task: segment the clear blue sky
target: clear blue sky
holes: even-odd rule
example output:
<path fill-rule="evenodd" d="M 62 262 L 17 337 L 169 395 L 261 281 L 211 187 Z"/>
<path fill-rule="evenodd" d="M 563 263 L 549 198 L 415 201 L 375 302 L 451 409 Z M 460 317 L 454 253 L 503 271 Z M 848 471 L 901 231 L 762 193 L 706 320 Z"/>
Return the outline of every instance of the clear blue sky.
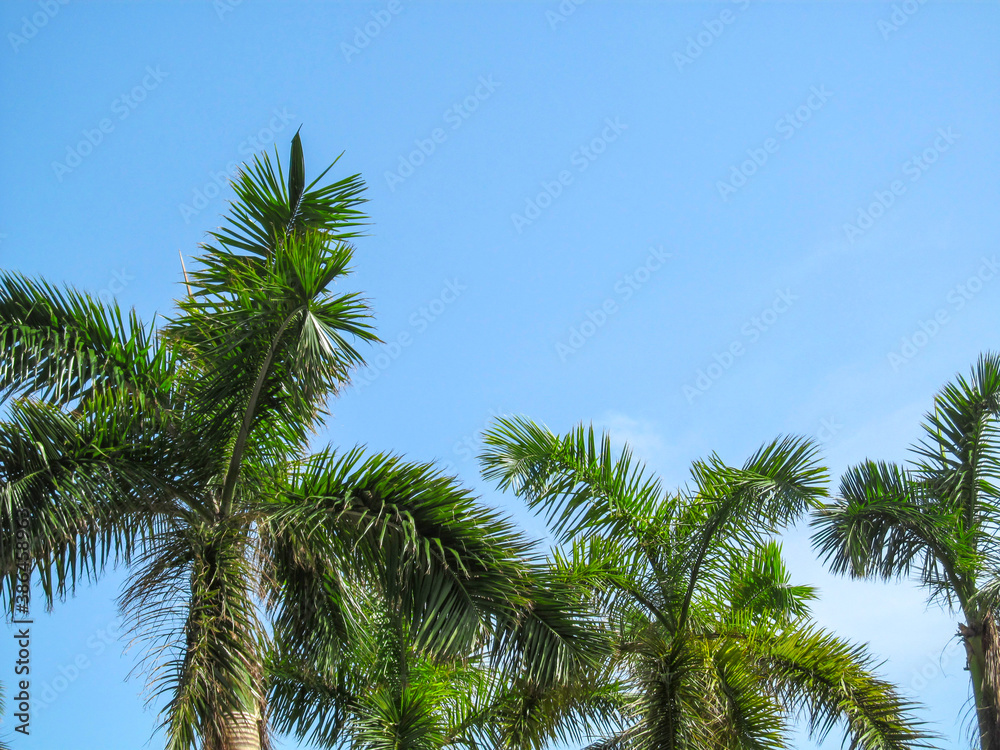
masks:
<path fill-rule="evenodd" d="M 670 484 L 683 483 L 689 461 L 714 450 L 733 463 L 781 432 L 819 436 L 834 474 L 865 457 L 903 459 L 936 390 L 986 349 L 998 348 L 1000 140 L 1000 8 L 994 3 L 628 3 L 262 2 L 113 3 L 6 0 L 0 6 L 0 264 L 110 296 L 146 316 L 168 312 L 179 291 L 179 250 L 190 258 L 226 206 L 213 181 L 256 148 L 277 142 L 282 159 L 299 124 L 311 175 L 345 151 L 336 174 L 362 173 L 370 187 L 371 235 L 359 241 L 353 284 L 370 296 L 383 340 L 409 343 L 369 351 L 374 370 L 332 405 L 334 417 L 318 442 L 367 445 L 449 465 L 489 503 L 509 509 L 539 536 L 540 523 L 479 480 L 472 455 L 477 435 L 495 412 L 523 413 L 561 431 L 582 420 L 602 424 L 633 445 Z M 38 620 L 33 656 L 37 682 L 52 684 L 81 655 L 87 661 L 15 748 L 156 748 L 155 707 L 143 711 L 141 676 L 124 681 L 136 658 L 100 632 L 117 624 L 114 599 L 121 576 L 114 574 Z M 968 685 L 962 656 L 945 650 L 956 626 L 912 585 L 869 585 L 833 579 L 813 559 L 804 530 L 785 538 L 796 580 L 821 586 L 816 618 L 843 635 L 870 642 L 890 677 L 928 705 L 924 715 L 958 748 Z M 1 640 L 0 680 L 11 684 L 12 641 Z"/>

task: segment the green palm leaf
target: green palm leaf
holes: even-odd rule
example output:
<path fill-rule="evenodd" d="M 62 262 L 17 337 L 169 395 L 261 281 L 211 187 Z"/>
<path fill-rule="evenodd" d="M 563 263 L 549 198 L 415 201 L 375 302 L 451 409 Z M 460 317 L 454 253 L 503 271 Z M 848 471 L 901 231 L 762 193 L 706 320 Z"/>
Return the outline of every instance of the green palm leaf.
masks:
<path fill-rule="evenodd" d="M 812 588 L 793 584 L 772 534 L 818 505 L 825 494 L 826 473 L 811 442 L 789 436 L 764 445 L 739 467 L 728 466 L 717 455 L 693 464 L 691 485 L 670 494 L 625 447 L 614 452 L 610 437 L 580 426 L 561 438 L 525 418 L 501 418 L 486 432 L 481 459 L 483 474 L 545 514 L 555 532 L 572 546 L 554 553 L 553 574 L 580 587 L 585 600 L 602 614 L 614 646 L 605 667 L 620 680 L 621 705 L 613 728 L 600 726 L 603 736 L 589 747 L 628 750 L 787 748 L 792 718 L 804 711 L 816 736 L 824 736 L 835 723 L 842 722 L 852 747 L 876 750 L 927 747 L 928 736 L 913 719 L 912 707 L 874 674 L 874 665 L 864 648 L 842 642 L 811 624 L 807 603 L 816 596 Z"/>
<path fill-rule="evenodd" d="M 813 519 L 815 546 L 833 571 L 857 577 L 890 579 L 912 575 L 927 590 L 929 600 L 939 602 L 961 614 L 964 622 L 959 628 L 965 644 L 973 690 L 976 741 L 982 750 L 993 750 L 1000 745 L 1000 651 L 995 634 L 1000 607 L 1000 587 L 997 583 L 1000 566 L 1000 494 L 997 489 L 1000 464 L 1000 357 L 992 353 L 981 356 L 968 377 L 958 376 L 935 396 L 934 409 L 924 418 L 924 439 L 913 448 L 914 459 L 908 467 L 869 461 L 849 470 L 842 480 L 838 499 L 818 510 Z"/>
<path fill-rule="evenodd" d="M 590 667 L 605 640 L 591 631 L 591 618 L 574 585 L 550 575 L 537 548 L 501 516 L 480 506 L 468 492 L 430 467 L 363 451 L 309 453 L 308 440 L 363 357 L 359 344 L 377 341 L 366 299 L 342 285 L 351 272 L 365 186 L 357 175 L 320 185 L 329 169 L 307 184 L 301 139 L 295 134 L 287 176 L 279 160 L 263 155 L 243 170 L 235 185 L 236 199 L 223 227 L 212 233 L 188 276 L 187 293 L 161 330 L 76 290 L 0 272 L 0 399 L 4 400 L 0 438 L 0 605 L 13 606 L 15 516 L 28 512 L 33 568 L 49 604 L 112 565 L 126 566 L 129 574 L 119 602 L 140 645 L 150 700 L 159 705 L 169 750 L 268 748 L 272 723 L 332 744 L 348 729 L 358 743 L 373 746 L 438 746 L 478 708 L 445 687 L 448 680 L 477 689 L 488 670 L 508 670 L 537 691 L 558 689 Z M 362 623 L 390 623 L 373 652 Z M 374 655 L 403 652 L 414 650 L 412 669 Z M 465 660 L 484 666 L 475 677 Z M 302 702 L 317 696 L 315 713 Z"/>

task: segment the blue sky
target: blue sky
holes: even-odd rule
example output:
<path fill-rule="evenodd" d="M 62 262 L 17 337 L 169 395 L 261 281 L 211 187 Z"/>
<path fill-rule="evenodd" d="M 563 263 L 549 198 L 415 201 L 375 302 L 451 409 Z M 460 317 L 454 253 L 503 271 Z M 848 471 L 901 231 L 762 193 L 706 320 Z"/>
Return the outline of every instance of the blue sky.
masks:
<path fill-rule="evenodd" d="M 368 351 L 370 367 L 332 406 L 333 418 L 316 443 L 356 444 L 440 462 L 540 537 L 545 529 L 516 502 L 481 482 L 473 459 L 479 431 L 498 413 L 523 413 L 560 431 L 590 420 L 628 441 L 669 484 L 682 484 L 691 461 L 712 451 L 735 463 L 778 434 L 799 432 L 821 439 L 833 476 L 864 457 L 903 459 L 936 390 L 985 350 L 999 348 L 1000 279 L 998 255 L 1000 8 L 994 3 L 581 2 L 262 2 L 106 3 L 15 0 L 0 4 L 0 265 L 74 285 L 136 308 L 145 318 L 170 311 L 181 278 L 178 250 L 189 259 L 225 210 L 227 173 L 256 150 L 277 143 L 282 158 L 300 124 L 310 175 L 344 152 L 335 174 L 361 173 L 369 184 L 371 235 L 359 240 L 352 285 L 369 295 L 385 345 Z M 61 688 L 15 748 L 155 746 L 156 705 L 144 710 L 134 652 L 123 654 L 114 601 L 121 575 L 113 574 L 37 620 L 33 657 L 38 683 Z M 913 586 L 852 583 L 827 576 L 800 528 L 785 539 L 794 577 L 821 587 L 816 619 L 887 658 L 884 673 L 928 706 L 923 714 L 953 747 L 961 747 L 968 685 L 963 656 L 949 645 L 956 623 Z M 0 647 L 0 680 L 10 684 L 13 647 L 6 637 Z"/>

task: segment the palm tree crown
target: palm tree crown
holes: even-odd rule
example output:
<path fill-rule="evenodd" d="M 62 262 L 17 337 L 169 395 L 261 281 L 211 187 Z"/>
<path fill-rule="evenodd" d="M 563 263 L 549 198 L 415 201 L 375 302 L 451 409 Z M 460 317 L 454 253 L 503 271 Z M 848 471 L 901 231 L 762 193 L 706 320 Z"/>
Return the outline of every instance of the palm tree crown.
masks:
<path fill-rule="evenodd" d="M 169 750 L 268 748 L 271 722 L 290 727 L 297 719 L 271 711 L 287 706 L 272 668 L 306 662 L 332 680 L 360 613 L 358 585 L 379 593 L 393 618 L 408 625 L 421 656 L 434 662 L 491 643 L 494 651 L 541 685 L 565 679 L 590 653 L 584 613 L 572 606 L 547 605 L 533 546 L 497 514 L 479 506 L 469 493 L 428 466 L 365 451 L 309 451 L 309 438 L 323 422 L 326 401 L 345 385 L 351 368 L 364 362 L 355 344 L 376 341 L 367 304 L 358 294 L 336 289 L 347 278 L 362 215 L 363 183 L 357 174 L 326 185 L 306 184 L 301 140 L 294 136 L 287 176 L 277 158 L 259 157 L 234 182 L 236 197 L 226 223 L 204 244 L 177 310 L 160 329 L 86 294 L 13 273 L 0 273 L 0 398 L 8 399 L 9 413 L 0 425 L 0 605 L 11 606 L 16 571 L 12 545 L 15 515 L 27 512 L 35 574 L 49 605 L 114 563 L 130 570 L 120 602 L 131 628 L 143 641 L 152 697 L 163 703 L 163 725 Z"/>
<path fill-rule="evenodd" d="M 914 461 L 907 467 L 885 462 L 866 461 L 844 473 L 838 499 L 819 510 L 814 520 L 814 544 L 834 572 L 861 578 L 893 579 L 913 575 L 927 590 L 930 601 L 942 603 L 964 618 L 959 634 L 965 644 L 976 712 L 978 746 L 983 750 L 1000 749 L 1000 565 L 1000 391 L 1000 356 L 988 354 L 981 356 L 968 378 L 959 375 L 936 395 L 933 410 L 924 418 L 924 440 L 913 449 Z"/>
<path fill-rule="evenodd" d="M 642 750 L 787 748 L 791 719 L 803 712 L 813 734 L 822 739 L 839 721 L 844 723 L 853 747 L 878 750 L 924 747 L 925 735 L 914 727 L 909 705 L 872 672 L 872 659 L 864 650 L 820 629 L 808 616 L 808 601 L 815 596 L 811 588 L 792 585 L 772 534 L 818 502 L 825 492 L 826 471 L 817 463 L 815 447 L 803 439 L 787 438 L 763 446 L 739 468 L 728 466 L 715 456 L 693 463 L 691 486 L 669 493 L 625 448 L 616 454 L 608 436 L 580 427 L 561 437 L 523 418 L 503 418 L 487 432 L 481 459 L 485 476 L 544 511 L 559 539 L 572 545 L 556 555 L 557 571 L 591 591 L 591 603 L 603 613 L 614 656 L 606 671 L 621 681 L 623 698 L 618 730 L 597 738 L 592 748 Z"/>

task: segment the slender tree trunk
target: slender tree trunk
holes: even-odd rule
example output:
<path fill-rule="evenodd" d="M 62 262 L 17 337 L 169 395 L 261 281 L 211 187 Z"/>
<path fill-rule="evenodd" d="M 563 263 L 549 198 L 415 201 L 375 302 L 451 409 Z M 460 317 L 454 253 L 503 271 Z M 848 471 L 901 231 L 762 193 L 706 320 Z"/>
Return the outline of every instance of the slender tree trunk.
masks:
<path fill-rule="evenodd" d="M 238 712 L 225 717 L 222 726 L 216 726 L 211 734 L 206 733 L 202 739 L 201 750 L 271 750 L 271 746 L 266 734 L 264 723 L 260 719 L 258 713 L 250 712 Z"/>
<path fill-rule="evenodd" d="M 974 695 L 981 750 L 1000 750 L 1000 639 L 992 616 L 988 615 L 982 622 L 971 621 L 969 625 L 959 625 L 960 632 L 964 639 Z"/>
<path fill-rule="evenodd" d="M 271 750 L 267 720 L 266 692 L 264 686 L 262 656 L 257 647 L 251 647 L 251 653 L 245 655 L 254 665 L 246 677 L 248 683 L 232 687 L 237 694 L 227 696 L 213 695 L 205 724 L 201 727 L 203 744 L 200 750 Z M 247 593 L 232 583 L 236 576 L 220 568 L 220 562 L 236 556 L 225 548 L 225 538 L 217 538 L 207 545 L 201 555 L 201 566 L 192 571 L 192 590 L 196 592 L 195 607 L 200 614 L 188 636 L 190 650 L 197 638 L 216 639 L 216 651 L 223 654 L 226 643 L 238 641 L 240 636 L 235 632 L 248 626 L 244 619 L 235 619 L 231 612 L 238 611 L 241 601 L 249 599 Z M 216 666 L 210 660 L 206 668 L 211 671 Z M 216 683 L 215 690 L 222 690 L 221 684 Z M 225 670 L 226 664 L 220 664 L 218 669 Z M 245 693 L 241 699 L 236 696 L 240 693 Z"/>
<path fill-rule="evenodd" d="M 228 734 L 225 750 L 265 750 L 262 741 L 262 729 L 261 722 L 257 716 L 247 712 L 233 716 L 229 725 Z"/>

